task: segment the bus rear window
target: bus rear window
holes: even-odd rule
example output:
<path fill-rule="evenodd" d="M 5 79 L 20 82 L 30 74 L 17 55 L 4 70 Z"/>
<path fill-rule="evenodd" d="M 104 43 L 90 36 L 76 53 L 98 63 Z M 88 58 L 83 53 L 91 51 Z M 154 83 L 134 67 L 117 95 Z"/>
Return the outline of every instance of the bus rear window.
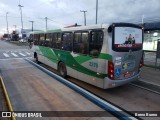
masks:
<path fill-rule="evenodd" d="M 138 28 L 130 27 L 115 27 L 113 37 L 114 41 L 113 39 L 114 43 L 113 41 L 113 48 L 117 51 L 128 51 L 130 49 L 134 50 L 138 50 L 142 49 L 142 33 L 143 33 L 142 29 Z"/>

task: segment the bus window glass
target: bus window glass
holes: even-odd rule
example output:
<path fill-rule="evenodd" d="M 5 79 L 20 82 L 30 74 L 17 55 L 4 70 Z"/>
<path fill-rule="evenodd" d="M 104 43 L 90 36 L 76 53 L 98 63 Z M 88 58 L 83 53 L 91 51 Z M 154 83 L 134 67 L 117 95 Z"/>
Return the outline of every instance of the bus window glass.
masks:
<path fill-rule="evenodd" d="M 59 33 L 57 33 L 57 37 L 56 46 L 57 49 L 61 49 L 61 34 Z"/>
<path fill-rule="evenodd" d="M 34 34 L 34 45 L 39 45 L 39 34 Z"/>
<path fill-rule="evenodd" d="M 46 34 L 45 46 L 47 47 L 51 47 L 52 45 L 52 33 L 47 33 L 49 34 Z"/>
<path fill-rule="evenodd" d="M 40 34 L 40 36 L 39 45 L 42 46 L 44 45 L 45 35 L 46 34 Z"/>
<path fill-rule="evenodd" d="M 74 52 L 79 53 L 80 51 L 80 47 L 81 37 L 81 33 L 75 33 L 74 36 L 74 43 L 73 48 L 74 46 L 73 50 Z"/>
<path fill-rule="evenodd" d="M 91 34 L 91 38 L 89 44 L 89 52 L 91 56 L 98 56 L 101 50 L 103 42 L 103 31 L 93 31 L 89 34 Z"/>
<path fill-rule="evenodd" d="M 82 40 L 80 41 L 82 41 L 80 45 L 80 53 L 85 54 L 87 54 L 88 48 L 88 32 L 82 32 Z"/>
<path fill-rule="evenodd" d="M 73 37 L 72 33 L 63 33 L 62 38 L 62 50 L 71 51 L 72 49 L 72 37 Z"/>
<path fill-rule="evenodd" d="M 73 51 L 77 53 L 86 54 L 87 54 L 88 46 L 87 48 L 88 44 L 87 46 L 88 42 L 88 32 L 76 32 L 74 36 L 74 46 L 73 44 L 74 48 Z"/>
<path fill-rule="evenodd" d="M 75 33 L 74 39 L 76 43 L 77 41 L 77 43 L 81 42 L 81 33 L 77 33 L 79 32 Z"/>
<path fill-rule="evenodd" d="M 114 48 L 117 50 L 129 50 L 127 49 L 137 50 L 142 49 L 142 30 L 141 28 L 127 27 L 115 27 L 114 36 Z"/>
<path fill-rule="evenodd" d="M 28 42 L 33 42 L 33 34 L 30 34 L 28 40 Z"/>
<path fill-rule="evenodd" d="M 57 33 L 53 33 L 52 38 L 52 48 L 57 48 L 56 45 L 57 37 Z"/>

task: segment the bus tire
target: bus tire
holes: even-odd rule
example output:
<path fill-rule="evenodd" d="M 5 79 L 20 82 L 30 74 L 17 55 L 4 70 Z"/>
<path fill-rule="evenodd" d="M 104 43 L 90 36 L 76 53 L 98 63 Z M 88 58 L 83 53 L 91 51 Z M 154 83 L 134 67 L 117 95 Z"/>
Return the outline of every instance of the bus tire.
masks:
<path fill-rule="evenodd" d="M 40 62 L 38 60 L 38 56 L 36 52 L 34 55 L 34 56 L 36 63 L 39 64 Z"/>
<path fill-rule="evenodd" d="M 60 74 L 60 76 L 62 76 L 64 78 L 68 77 L 67 76 L 67 70 L 64 62 L 60 62 L 58 65 L 58 70 Z"/>
<path fill-rule="evenodd" d="M 36 58 L 37 54 L 38 53 L 34 52 L 34 58 Z"/>
<path fill-rule="evenodd" d="M 35 59 L 37 64 L 39 64 L 38 57 L 37 55 Z"/>

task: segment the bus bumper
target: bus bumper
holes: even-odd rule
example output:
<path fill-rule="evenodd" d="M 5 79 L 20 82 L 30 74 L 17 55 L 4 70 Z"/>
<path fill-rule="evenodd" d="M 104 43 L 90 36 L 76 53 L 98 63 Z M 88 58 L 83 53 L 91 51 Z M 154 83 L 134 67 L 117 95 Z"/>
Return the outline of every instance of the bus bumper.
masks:
<path fill-rule="evenodd" d="M 124 84 L 130 83 L 130 82 L 138 80 L 140 76 L 141 72 L 141 69 L 140 72 L 138 74 L 128 78 L 121 80 L 115 80 L 117 79 L 113 80 L 112 80 L 107 77 L 104 79 L 104 89 L 112 88 L 123 85 Z"/>

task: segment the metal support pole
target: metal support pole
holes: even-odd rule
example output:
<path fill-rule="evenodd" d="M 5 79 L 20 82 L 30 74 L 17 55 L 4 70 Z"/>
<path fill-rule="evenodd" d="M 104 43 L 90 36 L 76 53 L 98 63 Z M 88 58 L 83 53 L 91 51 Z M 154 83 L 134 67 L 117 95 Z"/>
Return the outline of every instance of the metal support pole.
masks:
<path fill-rule="evenodd" d="M 46 17 L 45 16 L 46 24 L 46 32 L 47 30 L 47 22 L 48 18 Z"/>
<path fill-rule="evenodd" d="M 96 23 L 97 25 L 97 21 L 98 11 L 98 0 L 96 0 Z"/>
<path fill-rule="evenodd" d="M 6 17 L 7 29 L 7 35 L 8 33 L 7 37 L 9 37 L 9 33 L 8 24 L 8 16 L 7 18 L 8 12 L 6 12 Z"/>
<path fill-rule="evenodd" d="M 32 32 L 33 30 L 33 25 L 34 21 L 28 21 L 32 23 Z"/>
<path fill-rule="evenodd" d="M 22 7 L 25 7 L 19 4 L 18 6 L 19 6 L 21 17 L 21 23 L 22 27 L 21 34 L 23 30 L 23 25 L 22 12 Z"/>
<path fill-rule="evenodd" d="M 86 12 L 88 12 L 83 10 L 81 11 L 81 10 L 79 11 L 85 13 L 84 14 L 84 24 L 86 27 Z"/>
<path fill-rule="evenodd" d="M 144 23 L 144 15 L 142 15 L 142 26 Z"/>

